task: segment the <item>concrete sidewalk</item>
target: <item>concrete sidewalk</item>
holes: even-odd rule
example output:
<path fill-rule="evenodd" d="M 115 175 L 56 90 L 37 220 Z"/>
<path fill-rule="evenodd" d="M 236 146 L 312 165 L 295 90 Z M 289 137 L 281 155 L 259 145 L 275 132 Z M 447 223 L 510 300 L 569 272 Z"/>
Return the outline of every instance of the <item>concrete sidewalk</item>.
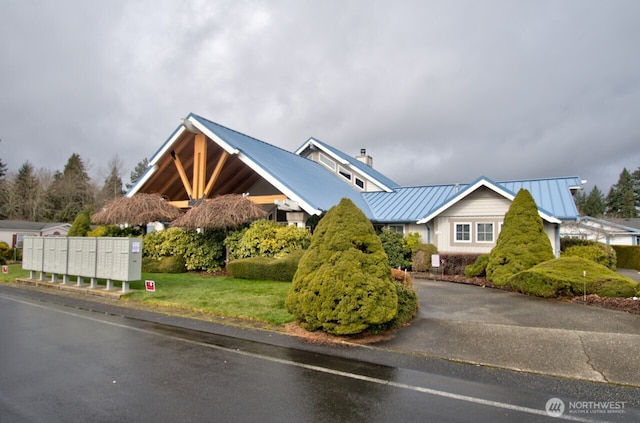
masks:
<path fill-rule="evenodd" d="M 393 339 L 375 346 L 379 348 L 495 367 L 568 378 L 611 383 L 640 387 L 640 367 L 638 363 L 640 352 L 640 316 L 632 314 L 568 302 L 536 298 L 489 288 L 427 280 L 418 280 L 413 284 L 421 300 L 420 316 L 409 326 L 399 331 Z"/>

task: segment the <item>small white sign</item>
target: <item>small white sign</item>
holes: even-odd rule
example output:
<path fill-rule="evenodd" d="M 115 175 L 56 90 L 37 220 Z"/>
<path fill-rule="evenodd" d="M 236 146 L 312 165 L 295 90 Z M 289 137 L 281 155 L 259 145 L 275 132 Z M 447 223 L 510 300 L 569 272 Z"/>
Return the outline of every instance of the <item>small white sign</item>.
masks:
<path fill-rule="evenodd" d="M 4 274 L 8 274 L 9 272 L 8 266 L 4 265 L 2 267 L 2 273 Z"/>
<path fill-rule="evenodd" d="M 434 267 L 440 267 L 440 255 L 438 254 L 433 254 L 431 257 L 431 266 Z"/>
<path fill-rule="evenodd" d="M 145 285 L 146 291 L 155 292 L 156 288 L 155 286 L 155 282 L 151 280 L 145 280 Z"/>

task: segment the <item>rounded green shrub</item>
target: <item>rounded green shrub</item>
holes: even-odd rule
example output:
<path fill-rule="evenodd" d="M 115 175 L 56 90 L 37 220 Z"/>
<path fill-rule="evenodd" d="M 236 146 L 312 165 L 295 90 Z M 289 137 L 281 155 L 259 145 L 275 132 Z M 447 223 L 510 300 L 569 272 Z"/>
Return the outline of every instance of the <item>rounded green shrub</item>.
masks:
<path fill-rule="evenodd" d="M 465 275 L 467 278 L 482 277 L 486 276 L 486 268 L 489 261 L 489 254 L 486 254 L 479 256 L 473 264 L 466 267 L 465 270 Z"/>
<path fill-rule="evenodd" d="M 632 297 L 638 288 L 638 283 L 588 259 L 577 257 L 563 257 L 541 263 L 528 270 L 520 272 L 508 280 L 508 285 L 519 292 L 542 297 L 576 296 L 586 294 L 596 294 L 603 297 Z"/>
<path fill-rule="evenodd" d="M 596 263 L 606 266 L 612 270 L 616 270 L 616 252 L 612 247 L 604 244 L 594 242 L 592 245 L 575 245 L 567 248 L 562 254 L 562 256 L 571 257 L 581 257 L 595 262 Z"/>
<path fill-rule="evenodd" d="M 185 261 L 187 270 L 199 270 L 213 272 L 220 270 L 224 264 L 224 249 L 223 244 L 224 232 L 220 230 L 207 230 L 200 232 L 178 228 L 171 228 L 164 230 L 151 232 L 143 237 L 143 256 L 157 259 L 174 256 L 182 257 Z"/>
<path fill-rule="evenodd" d="M 331 208 L 318 224 L 312 238 L 310 247 L 301 259 L 285 304 L 287 309 L 306 330 L 320 330 L 339 335 L 358 334 L 373 325 L 378 325 L 388 322 L 396 316 L 398 303 L 397 290 L 392 280 L 386 254 L 372 224 L 350 199 L 342 199 L 338 205 Z"/>
<path fill-rule="evenodd" d="M 486 269 L 486 275 L 488 280 L 499 286 L 505 285 L 510 277 L 517 273 L 528 269 L 540 263 L 554 258 L 553 250 L 549 239 L 545 232 L 535 201 L 528 190 L 521 189 L 517 194 L 505 216 L 503 226 L 495 246 L 490 253 Z"/>
<path fill-rule="evenodd" d="M 311 236 L 305 228 L 299 228 L 293 225 L 285 226 L 272 221 L 264 220 L 259 220 L 252 223 L 249 227 L 230 233 L 226 238 L 224 242 L 229 251 L 229 258 L 234 259 L 252 257 L 282 257 L 294 251 L 307 249 L 311 240 Z"/>
<path fill-rule="evenodd" d="M 387 330 L 397 329 L 408 323 L 417 315 L 419 308 L 419 302 L 418 297 L 414 290 L 410 287 L 400 283 L 395 283 L 396 291 L 398 298 L 397 315 L 391 320 L 383 324 L 371 326 L 370 329 L 373 333 L 383 332 Z"/>

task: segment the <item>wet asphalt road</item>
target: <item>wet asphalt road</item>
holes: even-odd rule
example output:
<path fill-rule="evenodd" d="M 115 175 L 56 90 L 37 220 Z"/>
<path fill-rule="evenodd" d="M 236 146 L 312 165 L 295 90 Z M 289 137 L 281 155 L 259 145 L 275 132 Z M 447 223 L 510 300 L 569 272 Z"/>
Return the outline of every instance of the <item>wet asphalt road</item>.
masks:
<path fill-rule="evenodd" d="M 492 421 L 553 421 L 543 410 L 549 394 L 396 367 L 380 365 L 249 341 L 61 305 L 0 292 L 0 422 L 246 422 L 250 421 L 313 422 Z M 624 414 L 577 416 L 589 420 L 638 421 L 637 409 L 628 408 Z"/>

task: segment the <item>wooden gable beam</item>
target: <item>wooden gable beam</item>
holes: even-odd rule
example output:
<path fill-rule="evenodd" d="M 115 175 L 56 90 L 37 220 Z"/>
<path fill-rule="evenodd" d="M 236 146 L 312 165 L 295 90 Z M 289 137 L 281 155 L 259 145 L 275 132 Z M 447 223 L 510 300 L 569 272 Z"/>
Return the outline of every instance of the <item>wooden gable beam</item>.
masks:
<path fill-rule="evenodd" d="M 204 198 L 205 190 L 206 166 L 207 164 L 207 145 L 205 136 L 201 134 L 197 134 L 194 141 L 193 174 L 193 199 L 200 199 Z"/>
<path fill-rule="evenodd" d="M 274 204 L 275 200 L 286 200 L 288 196 L 284 195 L 274 195 L 252 196 L 250 195 L 246 197 L 246 198 L 252 201 L 257 204 Z"/>
<path fill-rule="evenodd" d="M 191 184 L 190 184 L 183 166 L 179 158 L 172 149 L 171 156 L 173 160 L 181 179 L 185 189 L 190 199 L 193 199 Z"/>
<path fill-rule="evenodd" d="M 205 188 L 203 193 L 204 197 L 208 197 L 216 182 L 229 155 L 224 149 L 221 156 L 218 161 L 214 170 Z"/>

